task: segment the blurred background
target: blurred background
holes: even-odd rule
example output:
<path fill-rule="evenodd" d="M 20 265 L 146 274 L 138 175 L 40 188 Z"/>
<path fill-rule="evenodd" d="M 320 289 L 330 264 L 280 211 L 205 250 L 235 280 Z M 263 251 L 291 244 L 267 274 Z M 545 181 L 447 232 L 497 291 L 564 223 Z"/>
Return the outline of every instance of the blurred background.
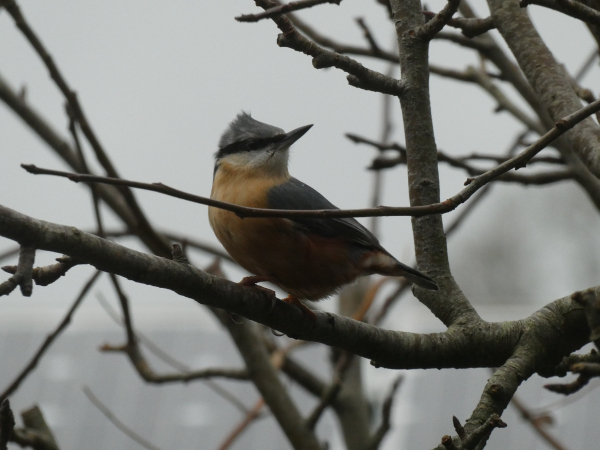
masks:
<path fill-rule="evenodd" d="M 349 141 L 344 135 L 348 132 L 376 140 L 381 138 L 383 96 L 349 87 L 341 70 L 314 70 L 309 57 L 275 45 L 278 31 L 270 20 L 248 25 L 234 21 L 236 15 L 258 11 L 252 1 L 154 2 L 21 1 L 22 11 L 49 50 L 77 95 L 92 125 L 122 177 L 145 182 L 157 182 L 208 197 L 212 181 L 213 157 L 221 133 L 240 110 L 250 111 L 255 118 L 288 130 L 311 123 L 316 125 L 292 148 L 290 172 L 344 209 L 369 206 L 374 174 L 366 169 L 378 151 Z M 124 332 L 99 302 L 101 297 L 118 309 L 108 277 L 104 276 L 76 313 L 73 322 L 10 401 L 15 412 L 39 403 L 62 448 L 132 449 L 141 448 L 107 421 L 81 391 L 87 385 L 121 420 L 160 448 L 216 448 L 243 415 L 203 382 L 169 386 L 146 386 L 123 355 L 99 353 L 102 343 L 121 344 Z M 540 187 L 498 183 L 448 242 L 454 277 L 486 321 L 521 319 L 553 300 L 599 283 L 599 214 L 576 184 L 567 181 Z M 95 223 L 89 189 L 63 179 L 30 175 L 19 167 L 22 162 L 65 171 L 67 167 L 8 107 L 0 105 L 0 204 L 41 219 L 94 231 Z M 436 445 L 443 434 L 453 434 L 452 414 L 464 421 L 474 408 L 489 374 L 487 370 L 408 371 L 398 393 L 392 418 L 394 427 L 384 443 L 383 449 L 427 448 Z M 192 368 L 234 367 L 242 362 L 230 340 L 210 314 L 188 299 L 123 280 L 130 297 L 136 326 L 165 350 Z M 432 110 L 438 148 L 451 155 L 504 154 L 524 127 L 506 112 L 495 113 L 496 102 L 479 87 L 431 75 Z M 44 338 L 57 325 L 92 270 L 78 266 L 60 281 L 44 288 L 36 287 L 30 299 L 16 292 L 0 300 L 0 390 L 15 377 Z M 23 92 L 28 103 L 69 142 L 64 101 L 42 63 L 4 10 L 0 10 L 0 77 L 15 90 Z M 600 438 L 595 419 L 600 395 L 593 381 L 574 403 L 542 389 L 545 380 L 534 376 L 517 393 L 534 411 L 550 407 L 555 422 L 550 429 L 569 448 L 596 448 Z M 340 6 L 326 5 L 297 14 L 323 33 L 345 44 L 366 45 L 354 18 L 363 17 L 381 46 L 394 51 L 395 33 L 384 8 L 374 2 L 344 0 Z M 528 9 L 537 28 L 557 59 L 573 74 L 579 70 L 597 47 L 583 23 L 532 5 Z M 156 228 L 219 246 L 208 224 L 206 207 L 139 190 L 135 194 Z M 405 295 L 381 326 L 405 331 L 428 332 L 443 330 L 442 325 L 410 294 Z M 511 406 L 503 418 L 510 428 L 494 432 L 487 448 L 547 448 Z M 383 245 L 406 264 L 414 261 L 410 219 L 384 218 L 378 224 Z M 272 417 L 258 421 L 232 448 L 242 449 L 290 448 Z M 430 62 L 459 70 L 481 64 L 476 53 L 446 41 L 432 41 Z M 408 205 L 406 169 L 402 165 L 383 172 L 382 205 Z M 365 361 L 366 389 L 373 402 L 382 402 L 399 372 L 373 368 Z M 442 200 L 460 190 L 467 176 L 463 171 L 441 165 Z M 327 349 L 311 346 L 297 353 L 325 376 L 330 372 Z M 344 448 L 333 416 L 328 415 L 317 429 L 333 450 Z M 250 407 L 259 396 L 248 383 L 218 381 Z M 391 101 L 392 141 L 404 142 L 400 107 Z M 597 61 L 580 83 L 597 94 L 599 69 Z M 210 254 L 191 252 L 192 262 L 202 268 L 212 261 Z M 304 413 L 315 402 L 292 385 Z M 103 207 L 107 230 L 121 229 L 121 223 Z M 385 62 L 362 58 L 361 63 L 384 73 L 389 69 Z M 240 269 L 225 262 L 224 270 L 234 281 L 245 275 Z M 486 3 L 480 0 L 471 3 L 480 16 L 490 15 Z M 50 264 L 57 255 L 38 252 L 37 265 Z M 119 243 L 145 251 L 135 239 L 121 238 Z M 318 304 L 326 310 L 336 310 L 335 298 Z M 426 7 L 437 12 L 446 2 L 432 0 Z M 506 93 L 525 110 L 527 106 L 506 86 Z M 0 254 L 14 245 L 0 237 Z M 87 147 L 90 164 L 101 173 Z M 443 218 L 448 224 L 461 208 Z M 158 372 L 167 368 L 152 360 Z M 15 257 L 0 262 L 14 264 Z"/>

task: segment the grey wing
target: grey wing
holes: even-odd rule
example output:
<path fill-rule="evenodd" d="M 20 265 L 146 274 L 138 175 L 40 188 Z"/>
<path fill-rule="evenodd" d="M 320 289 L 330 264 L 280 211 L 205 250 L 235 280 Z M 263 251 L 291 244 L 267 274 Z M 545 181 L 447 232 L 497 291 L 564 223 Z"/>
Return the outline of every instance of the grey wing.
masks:
<path fill-rule="evenodd" d="M 341 237 L 360 246 L 379 249 L 384 251 L 376 237 L 368 230 L 353 218 L 295 218 L 291 220 L 301 228 L 323 237 L 339 238 Z M 330 209 L 339 209 L 331 203 L 321 194 L 309 186 L 294 178 L 290 178 L 287 182 L 273 187 L 268 191 L 268 201 L 270 209 L 307 210 Z"/>

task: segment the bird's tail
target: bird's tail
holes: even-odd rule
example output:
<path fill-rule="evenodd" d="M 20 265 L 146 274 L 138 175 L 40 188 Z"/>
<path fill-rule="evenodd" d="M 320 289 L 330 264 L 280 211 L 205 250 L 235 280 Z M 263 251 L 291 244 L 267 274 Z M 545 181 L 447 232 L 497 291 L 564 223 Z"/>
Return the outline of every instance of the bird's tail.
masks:
<path fill-rule="evenodd" d="M 365 269 L 372 273 L 376 273 L 389 276 L 401 276 L 413 283 L 423 288 L 430 290 L 438 290 L 439 288 L 433 279 L 415 269 L 400 262 L 390 255 L 382 252 L 378 252 L 367 258 L 365 262 Z"/>

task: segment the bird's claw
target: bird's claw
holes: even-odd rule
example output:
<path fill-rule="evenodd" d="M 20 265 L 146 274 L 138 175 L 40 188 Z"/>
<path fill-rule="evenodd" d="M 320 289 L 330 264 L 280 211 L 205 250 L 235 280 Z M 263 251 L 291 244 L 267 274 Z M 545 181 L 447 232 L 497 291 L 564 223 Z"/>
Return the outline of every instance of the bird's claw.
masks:
<path fill-rule="evenodd" d="M 300 308 L 301 311 L 308 316 L 311 320 L 316 321 L 317 317 L 313 310 L 312 310 L 305 305 L 302 301 L 297 298 L 290 295 L 289 296 L 281 300 L 283 301 L 290 304 L 294 305 Z"/>
<path fill-rule="evenodd" d="M 269 289 L 262 286 L 257 285 L 257 283 L 266 281 L 270 281 L 267 277 L 251 276 L 247 276 L 242 279 L 238 284 L 248 287 L 252 287 L 263 291 L 272 296 L 275 296 L 275 291 Z"/>

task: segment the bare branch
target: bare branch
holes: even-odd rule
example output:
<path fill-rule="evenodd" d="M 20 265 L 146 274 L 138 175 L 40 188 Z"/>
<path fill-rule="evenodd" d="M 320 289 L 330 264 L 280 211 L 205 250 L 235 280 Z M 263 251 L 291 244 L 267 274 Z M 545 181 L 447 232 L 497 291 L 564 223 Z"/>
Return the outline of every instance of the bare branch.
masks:
<path fill-rule="evenodd" d="M 359 26 L 362 30 L 365 38 L 369 45 L 374 55 L 378 55 L 383 52 L 380 47 L 375 40 L 374 36 L 365 22 L 364 18 L 357 18 L 356 21 Z M 390 73 L 387 74 L 387 76 L 391 77 Z"/>
<path fill-rule="evenodd" d="M 22 32 L 46 66 L 51 76 L 68 103 L 71 112 L 79 124 L 83 133 L 93 149 L 97 158 L 110 177 L 118 178 L 119 176 L 116 170 L 92 129 L 77 98 L 76 93 L 69 86 L 52 58 L 45 48 L 41 41 L 27 22 L 21 12 L 15 0 L 5 0 L 2 4 L 13 18 L 16 25 Z M 160 241 L 161 237 L 154 232 L 148 220 L 139 206 L 131 191 L 125 187 L 120 187 L 120 192 L 138 221 L 137 226 L 153 236 L 156 241 Z"/>
<path fill-rule="evenodd" d="M 591 24 L 600 25 L 600 12 L 580 2 L 571 0 L 521 0 L 520 5 L 522 7 L 526 7 L 530 4 L 533 4 L 549 8 Z"/>
<path fill-rule="evenodd" d="M 32 270 L 32 277 L 36 284 L 42 286 L 46 286 L 56 281 L 67 273 L 68 270 L 83 263 L 67 256 L 64 256 L 56 259 L 59 263 L 41 267 L 37 267 Z M 15 274 L 19 271 L 17 266 L 3 266 L 1 269 L 8 273 Z"/>
<path fill-rule="evenodd" d="M 380 59 L 397 64 L 399 61 L 397 53 L 390 52 L 382 49 L 377 44 L 377 52 L 373 48 L 373 44 L 366 35 L 368 29 L 363 28 L 363 32 L 370 45 L 370 48 L 359 47 L 350 45 L 341 44 L 319 33 L 311 26 L 296 16 L 292 14 L 287 17 L 295 28 L 301 32 L 317 44 L 330 49 L 336 53 L 372 57 Z"/>
<path fill-rule="evenodd" d="M 452 17 L 456 12 L 460 3 L 460 0 L 449 0 L 445 7 L 425 24 L 420 27 L 417 31 L 417 35 L 421 38 L 428 40 L 432 39 L 452 18 Z"/>
<path fill-rule="evenodd" d="M 0 395 L 0 401 L 7 398 L 14 393 L 25 379 L 35 368 L 45 353 L 56 339 L 69 324 L 75 311 L 88 293 L 102 272 L 96 271 L 83 287 L 79 294 L 63 319 L 54 331 L 48 335 L 38 350 L 27 365 Z"/>
<path fill-rule="evenodd" d="M 534 156 L 560 136 L 590 115 L 600 110 L 600 100 L 599 100 L 556 122 L 555 127 L 518 155 L 490 170 L 474 178 L 468 180 L 468 186 L 459 193 L 443 202 L 429 205 L 409 207 L 384 207 L 348 210 L 286 210 L 251 208 L 232 204 L 194 195 L 160 184 L 148 184 L 119 179 L 76 174 L 37 168 L 33 165 L 22 165 L 28 172 L 36 174 L 47 174 L 65 177 L 75 181 L 95 182 L 129 186 L 161 193 L 194 202 L 224 209 L 235 213 L 242 217 L 315 217 L 319 218 L 334 217 L 408 216 L 418 217 L 427 215 L 447 213 L 468 200 L 478 189 L 512 169 L 523 167 Z"/>
<path fill-rule="evenodd" d="M 138 373 L 146 382 L 154 384 L 161 384 L 179 382 L 188 382 L 201 379 L 219 377 L 238 380 L 247 380 L 249 376 L 248 371 L 243 369 L 230 369 L 212 368 L 203 370 L 180 373 L 168 374 L 156 374 L 144 357 L 139 347 L 131 316 L 129 309 L 129 302 L 128 298 L 122 289 L 116 276 L 112 272 L 110 275 L 123 311 L 123 324 L 126 332 L 127 340 L 126 344 L 119 346 L 103 345 L 100 351 L 109 352 L 121 352 L 126 354 L 134 368 Z"/>
<path fill-rule="evenodd" d="M 339 358 L 335 368 L 333 378 L 329 386 L 325 389 L 319 402 L 305 421 L 305 425 L 308 429 L 313 430 L 327 407 L 334 402 L 342 387 L 342 383 L 344 374 L 349 367 L 353 356 L 345 352 Z"/>
<path fill-rule="evenodd" d="M 10 407 L 9 399 L 4 398 L 0 403 L 0 450 L 7 450 L 7 443 L 11 440 L 13 436 L 15 423 L 14 416 Z"/>
<path fill-rule="evenodd" d="M 177 360 L 157 345 L 143 333 L 138 330 L 134 330 L 136 341 L 138 341 L 153 354 L 167 364 L 183 373 L 189 374 L 194 372 L 189 366 Z M 249 412 L 248 408 L 231 393 L 209 378 L 205 378 L 199 377 L 209 388 L 229 402 L 241 412 L 246 415 Z M 98 297 L 98 301 L 111 319 L 120 326 L 124 326 L 124 322 L 118 314 L 110 305 L 103 296 L 99 292 Z M 122 347 L 115 348 L 116 351 L 122 351 Z M 180 380 L 185 382 L 187 380 Z"/>
<path fill-rule="evenodd" d="M 525 185 L 544 185 L 558 182 L 573 179 L 573 172 L 569 169 L 556 171 L 543 172 L 526 175 L 511 173 L 507 173 L 497 177 L 497 181 L 519 183 Z M 380 156 L 376 157 L 368 168 L 370 170 L 379 171 L 406 164 L 406 151 L 404 147 L 397 143 L 382 144 L 365 138 L 354 135 L 348 135 L 346 136 L 355 142 L 368 144 L 380 150 L 398 150 L 399 156 L 392 158 Z M 495 161 L 502 164 L 510 159 L 507 157 L 499 157 L 483 155 L 472 155 L 464 157 L 453 157 L 442 151 L 437 152 L 438 161 L 446 163 L 453 167 L 459 168 L 465 170 L 470 176 L 478 176 L 483 174 L 487 171 L 472 166 L 466 162 L 470 159 L 481 159 Z M 541 157 L 528 160 L 527 164 L 538 162 L 555 163 L 565 162 L 561 158 Z"/>
<path fill-rule="evenodd" d="M 491 14 L 500 33 L 510 48 L 529 83 L 538 97 L 536 102 L 544 108 L 538 113 L 545 123 L 548 115 L 555 120 L 569 112 L 579 109 L 581 103 L 571 86 L 563 70 L 537 32 L 526 12 L 520 9 L 516 0 L 505 2 L 501 0 L 488 0 Z M 597 206 L 600 201 L 600 186 L 598 182 L 600 175 L 600 127 L 591 119 L 583 121 L 578 127 L 576 132 L 566 133 L 565 138 L 568 145 L 561 145 L 561 152 L 577 172 L 578 181 L 591 194 Z M 531 57 L 534 53 L 536 64 L 531 64 Z M 582 168 L 587 168 L 587 173 L 581 172 Z"/>
<path fill-rule="evenodd" d="M 365 67 L 356 61 L 350 58 L 325 49 L 310 41 L 296 31 L 293 24 L 286 16 L 272 18 L 282 32 L 278 37 L 277 42 L 280 47 L 288 47 L 312 57 L 314 67 L 318 69 L 333 67 L 343 70 L 349 74 L 347 78 L 350 85 L 363 89 L 396 96 L 400 96 L 404 88 L 402 82 L 389 77 Z M 266 9 L 276 6 L 276 3 L 269 0 L 256 0 L 256 4 Z"/>
<path fill-rule="evenodd" d="M 39 407 L 35 406 L 21 413 L 21 417 L 25 428 L 14 428 L 13 441 L 22 447 L 31 447 L 37 450 L 59 450 L 56 440 L 45 419 Z"/>
<path fill-rule="evenodd" d="M 557 440 L 546 428 L 548 416 L 543 416 L 535 415 L 525 406 L 521 400 L 514 396 L 511 401 L 511 403 L 519 412 L 524 420 L 531 425 L 538 435 L 552 447 L 556 450 L 568 450 L 564 445 Z"/>
<path fill-rule="evenodd" d="M 517 340 L 522 339 L 524 322 L 496 324 L 486 323 L 475 331 L 466 333 L 438 333 L 422 335 L 383 330 L 350 319 L 315 310 L 316 319 L 309 318 L 295 306 L 278 300 L 271 294 L 221 279 L 187 265 L 132 250 L 73 228 L 40 221 L 0 206 L 0 235 L 15 240 L 27 235 L 31 244 L 42 250 L 64 253 L 83 260 L 101 270 L 105 270 L 133 281 L 167 289 L 206 305 L 221 308 L 260 323 L 293 337 L 324 343 L 373 360 L 379 366 L 402 368 L 500 366 L 510 355 Z M 558 359 L 571 353 L 588 341 L 584 312 L 570 298 L 566 297 L 535 313 L 529 320 L 536 320 L 536 330 L 542 326 L 546 352 L 559 351 Z M 466 324 L 479 328 L 479 322 L 474 315 Z M 561 321 L 562 329 L 552 327 L 553 320 Z M 453 316 L 444 321 L 450 326 L 458 316 Z M 416 340 L 420 341 L 418 353 L 413 351 Z M 486 352 L 475 351 L 482 346 L 486 348 Z M 546 316 L 561 315 L 551 320 Z M 231 326 L 232 332 L 239 328 Z"/>
<path fill-rule="evenodd" d="M 494 46 L 482 39 L 471 39 L 466 37 L 461 34 L 453 32 L 445 31 L 441 31 L 434 36 L 434 39 L 443 40 L 455 43 L 463 47 L 471 49 L 476 50 L 484 54 L 490 53 Z"/>
<path fill-rule="evenodd" d="M 33 109 L 0 77 L 0 99 L 10 108 L 68 165 L 74 170 L 80 173 L 84 173 L 81 161 L 76 152 L 66 140 L 59 135 L 48 122 L 44 119 Z M 146 246 L 155 253 L 165 256 L 170 255 L 170 243 L 165 239 L 155 234 L 153 230 L 140 228 L 138 219 L 124 200 L 119 190 L 115 186 L 98 185 L 98 195 L 126 225 L 128 229 L 133 231 Z"/>
<path fill-rule="evenodd" d="M 247 413 L 243 420 L 238 424 L 226 438 L 223 443 L 219 446 L 218 450 L 227 450 L 243 432 L 252 423 L 259 418 L 265 403 L 261 397 L 256 403 L 254 407 L 249 411 Z"/>
<path fill-rule="evenodd" d="M 242 22 L 257 22 L 263 19 L 274 18 L 291 12 L 309 8 L 326 3 L 339 5 L 342 0 L 303 0 L 301 1 L 294 1 L 287 4 L 284 4 L 267 9 L 263 13 L 257 14 L 245 14 L 235 17 L 235 20 Z"/>
<path fill-rule="evenodd" d="M 480 35 L 495 28 L 495 26 L 491 17 L 483 18 L 469 18 L 458 17 L 452 18 L 446 24 L 452 27 L 457 28 L 462 30 L 463 35 L 470 38 Z M 427 18 L 432 19 L 437 15 L 433 12 L 424 10 L 423 15 Z"/>
<path fill-rule="evenodd" d="M 385 436 L 391 428 L 391 415 L 394 398 L 398 388 L 403 380 L 403 376 L 398 376 L 392 384 L 390 391 L 384 402 L 382 410 L 382 418 L 381 423 L 373 435 L 369 444 L 366 450 L 377 450 L 380 446 Z"/>
<path fill-rule="evenodd" d="M 14 274 L 10 279 L 0 284 L 0 296 L 7 295 L 11 293 L 18 285 L 20 287 L 22 295 L 27 297 L 31 296 L 33 287 L 33 266 L 35 259 L 35 248 L 21 244 L 19 252 L 18 266 L 7 266 L 3 267 L 4 271 Z M 7 270 L 9 268 L 12 270 Z"/>
<path fill-rule="evenodd" d="M 130 438 L 146 449 L 151 450 L 162 450 L 158 447 L 157 447 L 135 432 L 114 415 L 114 413 L 95 396 L 89 387 L 85 386 L 82 389 L 84 393 L 90 402 L 112 423 L 120 430 Z"/>
<path fill-rule="evenodd" d="M 577 303 L 582 306 L 585 313 L 590 331 L 590 341 L 594 342 L 598 350 L 600 350 L 600 304 L 593 290 L 588 290 L 581 292 L 577 292 L 572 295 L 572 299 Z"/>
<path fill-rule="evenodd" d="M 578 71 L 574 77 L 575 81 L 579 82 L 582 80 L 598 57 L 599 53 L 598 49 L 594 49 L 590 55 Z"/>

